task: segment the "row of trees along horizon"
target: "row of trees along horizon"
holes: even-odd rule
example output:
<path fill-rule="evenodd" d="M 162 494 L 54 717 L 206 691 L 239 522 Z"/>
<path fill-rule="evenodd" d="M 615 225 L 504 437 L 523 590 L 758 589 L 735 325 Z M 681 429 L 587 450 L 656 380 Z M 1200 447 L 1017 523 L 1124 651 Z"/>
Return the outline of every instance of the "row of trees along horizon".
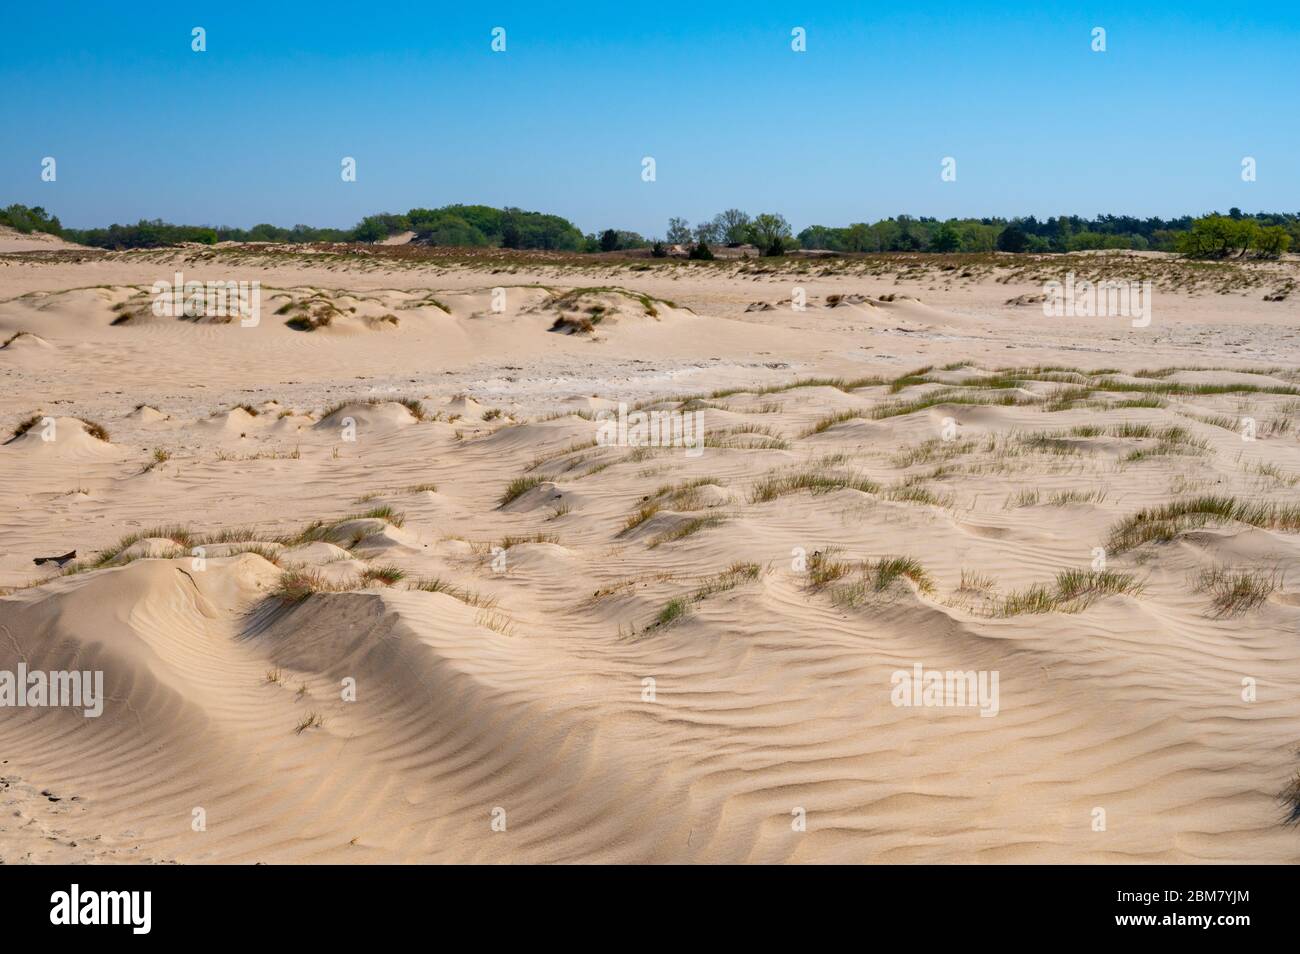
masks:
<path fill-rule="evenodd" d="M 985 252 L 1054 253 L 1091 250 L 1150 250 L 1176 252 L 1199 258 L 1277 258 L 1293 245 L 1300 247 L 1300 213 L 1245 213 L 1236 208 L 1197 217 L 1187 215 L 1172 219 L 1103 215 L 1089 219 L 1081 216 L 947 219 L 901 215 L 875 222 L 836 227 L 812 225 L 795 234 L 782 214 L 750 214 L 732 208 L 693 226 L 683 217 L 670 218 L 663 238 L 613 228 L 584 235 L 573 223 L 558 215 L 478 205 L 451 205 L 436 209 L 414 208 L 404 214 L 384 213 L 365 217 L 352 229 L 260 224 L 247 228 L 178 225 L 156 220 L 91 229 L 65 228 L 42 208 L 14 204 L 0 210 L 0 223 L 23 233 L 44 232 L 87 246 L 109 249 L 154 248 L 188 242 L 211 244 L 221 241 L 311 243 L 375 242 L 409 230 L 423 244 L 447 247 L 491 247 L 596 253 L 650 249 L 653 256 L 666 257 L 671 245 L 689 246 L 691 258 L 713 258 L 711 247 L 753 245 L 761 256 L 776 256 L 800 249 L 853 253 L 890 252 L 973 253 Z"/>

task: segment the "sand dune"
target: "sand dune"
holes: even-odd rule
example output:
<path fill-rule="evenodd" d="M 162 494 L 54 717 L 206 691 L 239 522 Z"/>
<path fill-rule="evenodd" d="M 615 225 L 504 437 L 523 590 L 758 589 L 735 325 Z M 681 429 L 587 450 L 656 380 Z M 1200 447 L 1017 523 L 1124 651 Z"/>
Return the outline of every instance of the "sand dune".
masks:
<path fill-rule="evenodd" d="M 0 351 L 4 435 L 36 416 L 36 423 L 0 448 L 0 669 L 103 671 L 103 714 L 57 707 L 0 708 L 0 856 L 4 861 L 297 862 L 1300 862 L 1284 791 L 1300 769 L 1300 511 L 1300 372 L 1292 308 L 1239 295 L 1192 299 L 1169 290 L 1149 330 L 1104 318 L 1063 322 L 1005 301 L 1034 291 L 1033 282 L 731 274 L 720 270 L 515 271 L 390 271 L 209 264 L 121 256 L 82 264 L 18 262 L 0 271 L 0 339 L 25 331 Z M 175 270 L 263 283 L 258 326 L 154 316 L 146 290 Z M 599 427 L 621 409 L 703 414 L 704 448 L 603 445 Z M 898 705 L 896 675 L 916 668 L 998 675 L 996 706 Z M 32 559 L 75 549 L 79 557 L 60 571 Z M 791 308 L 792 279 L 806 285 L 808 309 Z"/>

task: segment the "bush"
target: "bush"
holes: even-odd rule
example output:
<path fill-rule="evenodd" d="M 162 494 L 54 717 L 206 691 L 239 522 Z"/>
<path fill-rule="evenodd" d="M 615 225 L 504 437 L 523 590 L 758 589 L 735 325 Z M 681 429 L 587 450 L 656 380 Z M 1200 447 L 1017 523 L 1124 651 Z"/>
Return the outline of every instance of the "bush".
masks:
<path fill-rule="evenodd" d="M 410 226 L 409 219 L 405 216 L 383 213 L 376 215 L 368 216 L 361 221 L 354 230 L 354 237 L 356 241 L 365 242 L 374 242 L 384 240 L 390 235 L 409 230 Z"/>
<path fill-rule="evenodd" d="M 1282 225 L 1260 225 L 1256 219 L 1212 214 L 1196 219 L 1188 232 L 1177 234 L 1174 249 L 1190 257 L 1203 258 L 1247 257 L 1253 248 L 1255 257 L 1278 257 L 1288 249 L 1291 237 Z"/>
<path fill-rule="evenodd" d="M 60 236 L 62 229 L 58 217 L 49 215 L 42 207 L 28 207 L 14 203 L 0 211 L 0 225 L 6 225 L 24 234 L 29 234 L 34 231 L 39 231 Z"/>
<path fill-rule="evenodd" d="M 1017 226 L 1011 224 L 999 234 L 997 241 L 997 247 L 999 251 L 1016 253 L 1023 252 L 1029 244 L 1029 239 L 1025 232 Z"/>
<path fill-rule="evenodd" d="M 764 251 L 763 255 L 785 255 L 785 241 L 791 237 L 790 226 L 783 216 L 777 213 L 762 213 L 755 217 L 748 227 L 750 241 Z"/>
<path fill-rule="evenodd" d="M 944 223 L 934 235 L 930 242 L 930 250 L 935 252 L 946 253 L 957 251 L 961 244 L 959 235 L 951 225 Z"/>

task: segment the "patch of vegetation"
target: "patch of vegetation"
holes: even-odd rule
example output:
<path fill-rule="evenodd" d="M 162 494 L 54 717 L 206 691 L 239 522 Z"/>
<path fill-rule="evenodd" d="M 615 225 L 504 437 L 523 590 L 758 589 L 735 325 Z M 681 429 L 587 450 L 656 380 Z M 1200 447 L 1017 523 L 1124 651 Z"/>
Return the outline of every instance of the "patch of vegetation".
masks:
<path fill-rule="evenodd" d="M 737 588 L 745 583 L 758 579 L 761 569 L 757 563 L 747 562 L 737 562 L 732 564 L 724 571 L 708 578 L 688 597 L 678 597 L 671 600 L 660 610 L 655 619 L 646 629 L 648 631 L 663 628 L 688 616 L 692 605 Z"/>
<path fill-rule="evenodd" d="M 1110 531 L 1108 547 L 1113 552 L 1122 552 L 1149 542 L 1168 542 L 1187 530 L 1202 528 L 1210 524 L 1241 523 L 1260 528 L 1293 532 L 1300 531 L 1300 506 L 1261 502 L 1251 502 L 1228 496 L 1207 495 L 1174 501 L 1155 507 L 1145 508 L 1119 521 Z"/>
<path fill-rule="evenodd" d="M 187 549 L 201 543 L 200 539 L 194 536 L 188 528 L 177 525 L 155 527 L 123 536 L 117 543 L 100 552 L 94 564 L 95 569 L 108 565 L 123 555 L 125 551 L 135 544 L 147 539 L 166 539 L 179 547 Z"/>
<path fill-rule="evenodd" d="M 492 609 L 497 605 L 496 597 L 487 597 L 466 588 L 437 577 L 420 578 L 409 589 L 433 593 L 443 593 L 450 596 L 467 605 L 483 609 Z"/>
<path fill-rule="evenodd" d="M 1199 573 L 1194 582 L 1194 587 L 1197 591 L 1210 593 L 1215 616 L 1222 617 L 1240 615 L 1265 603 L 1269 595 L 1282 586 L 1282 572 L 1278 569 L 1234 569 L 1217 563 Z"/>
<path fill-rule="evenodd" d="M 728 515 L 716 514 L 706 514 L 689 519 L 672 529 L 660 534 L 651 540 L 648 546 L 653 549 L 664 543 L 676 541 L 692 535 L 702 530 L 708 529 L 721 525 L 729 519 Z"/>
<path fill-rule="evenodd" d="M 959 388 L 951 388 L 929 393 L 912 400 L 887 402 L 871 408 L 870 417 L 877 420 L 909 414 L 943 404 L 986 406 L 1016 406 L 1035 403 L 1036 399 L 1026 398 L 1013 393 L 992 397 L 966 393 Z"/>
<path fill-rule="evenodd" d="M 377 406 L 389 403 L 396 403 L 403 406 L 419 421 L 426 421 L 426 411 L 422 404 L 419 400 L 408 397 L 384 397 L 370 396 L 372 397 L 347 399 L 335 403 L 321 412 L 319 419 L 323 420 L 352 405 L 364 405 Z"/>
<path fill-rule="evenodd" d="M 855 573 L 842 572 L 838 567 L 832 569 L 829 564 L 819 571 L 819 576 L 828 576 L 834 579 L 843 577 L 848 581 L 830 586 L 829 591 L 832 601 L 835 605 L 847 608 L 856 608 L 874 597 L 878 597 L 890 591 L 903 580 L 910 580 L 921 593 L 932 593 L 935 584 L 919 561 L 909 556 L 883 557 L 876 561 L 863 561 L 857 565 Z"/>
<path fill-rule="evenodd" d="M 1143 588 L 1133 574 L 1109 570 L 1082 570 L 1072 569 L 1059 572 L 1053 584 L 1035 584 L 1025 590 L 1013 592 L 999 600 L 994 609 L 994 615 L 1001 617 L 1057 612 L 1080 613 L 1103 596 L 1123 593 L 1138 596 Z"/>
<path fill-rule="evenodd" d="M 869 494 L 877 494 L 880 489 L 878 484 L 864 477 L 820 472 L 813 469 L 786 474 L 771 476 L 759 481 L 751 491 L 751 502 L 758 503 L 767 502 L 786 495 L 807 491 L 813 494 L 823 494 L 842 489 L 850 489 Z"/>
<path fill-rule="evenodd" d="M 561 539 L 555 534 L 540 533 L 529 535 L 508 535 L 502 539 L 498 545 L 503 550 L 508 550 L 517 545 L 530 543 L 559 544 Z"/>
<path fill-rule="evenodd" d="M 20 421 L 12 433 L 9 441 L 15 440 L 22 436 L 43 420 L 44 415 L 40 413 L 36 413 Z"/>
<path fill-rule="evenodd" d="M 387 586 L 392 586 L 404 578 L 406 574 L 398 567 L 391 565 L 366 567 L 360 574 L 360 584 L 381 583 Z"/>
<path fill-rule="evenodd" d="M 667 603 L 660 611 L 652 625 L 655 628 L 663 628 L 685 617 L 689 612 L 689 606 L 685 598 L 675 598 Z"/>
<path fill-rule="evenodd" d="M 310 712 L 301 719 L 294 729 L 294 734 L 299 735 L 304 731 L 310 728 L 323 726 L 323 717 L 318 713 L 314 712 Z"/>
<path fill-rule="evenodd" d="M 318 571 L 305 569 L 290 569 L 282 572 L 269 595 L 285 604 L 296 604 L 302 602 L 315 593 L 335 589 Z"/>
<path fill-rule="evenodd" d="M 862 419 L 865 412 L 861 410 L 851 409 L 845 409 L 826 416 L 820 419 L 801 435 L 807 437 L 822 433 L 834 426 L 848 421 Z"/>
<path fill-rule="evenodd" d="M 87 434 L 94 438 L 106 443 L 110 442 L 110 438 L 109 433 L 103 425 L 91 420 L 85 419 L 80 419 L 83 425 Z"/>
<path fill-rule="evenodd" d="M 543 483 L 543 478 L 536 476 L 521 476 L 512 480 L 499 498 L 498 507 L 506 506 L 527 492 Z"/>

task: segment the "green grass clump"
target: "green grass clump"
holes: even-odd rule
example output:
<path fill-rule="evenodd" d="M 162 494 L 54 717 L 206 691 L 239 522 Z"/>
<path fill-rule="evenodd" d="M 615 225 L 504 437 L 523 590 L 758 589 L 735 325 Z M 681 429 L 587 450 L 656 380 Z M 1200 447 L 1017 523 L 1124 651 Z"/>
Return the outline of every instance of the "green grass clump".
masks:
<path fill-rule="evenodd" d="M 1143 587 L 1133 574 L 1109 570 L 1087 570 L 1072 569 L 1059 572 L 1052 584 L 1035 584 L 1027 589 L 1011 593 L 999 600 L 994 607 L 994 615 L 1001 617 L 1057 612 L 1076 613 L 1083 611 L 1103 596 L 1124 593 L 1135 596 L 1140 594 Z"/>
<path fill-rule="evenodd" d="M 833 554 L 838 551 L 834 548 L 828 548 L 821 551 L 816 551 L 807 559 L 808 586 L 815 591 L 820 590 L 848 575 L 854 569 L 851 563 L 833 558 Z"/>
<path fill-rule="evenodd" d="M 865 412 L 853 409 L 845 409 L 822 418 L 813 424 L 802 436 L 807 437 L 822 433 L 837 424 L 856 419 L 862 419 Z"/>
<path fill-rule="evenodd" d="M 384 565 L 373 567 L 367 567 L 360 573 L 360 580 L 363 585 L 376 582 L 391 586 L 403 579 L 406 573 L 394 565 Z"/>
<path fill-rule="evenodd" d="M 540 476 L 520 476 L 511 481 L 499 499 L 498 506 L 501 507 L 507 505 L 528 491 L 538 486 L 544 482 Z"/>
<path fill-rule="evenodd" d="M 909 414 L 943 404 L 987 406 L 1014 406 L 1035 403 L 1034 399 L 1028 399 L 1014 393 L 1009 393 L 994 397 L 964 393 L 959 387 L 930 393 L 909 401 L 898 401 L 888 402 L 878 405 L 871 410 L 870 417 L 877 420 Z"/>
<path fill-rule="evenodd" d="M 661 504 L 655 500 L 641 506 L 632 514 L 626 520 L 623 528 L 620 532 L 620 536 L 629 532 L 656 515 L 661 510 Z"/>
<path fill-rule="evenodd" d="M 101 552 L 93 565 L 97 568 L 108 565 L 122 555 L 124 551 L 142 540 L 156 538 L 167 539 L 179 547 L 188 548 L 201 542 L 188 528 L 177 525 L 155 527 L 123 536 L 118 542 Z"/>
<path fill-rule="evenodd" d="M 829 592 L 833 603 L 841 607 L 855 608 L 872 598 L 891 590 L 904 579 L 909 580 L 923 593 L 932 593 L 935 587 L 932 579 L 919 561 L 909 556 L 883 557 L 876 561 L 864 561 L 857 566 L 857 575 L 848 582 L 831 586 Z M 839 567 L 828 564 L 813 576 L 814 581 L 826 577 L 837 578 L 849 575 Z"/>
<path fill-rule="evenodd" d="M 338 523 L 362 519 L 378 519 L 383 520 L 396 527 L 403 527 L 405 515 L 396 511 L 389 505 L 385 505 L 345 518 Z"/>
<path fill-rule="evenodd" d="M 951 501 L 952 497 L 941 497 L 929 489 L 917 483 L 906 481 L 888 488 L 884 492 L 885 499 L 898 502 L 937 506 L 948 506 Z"/>
<path fill-rule="evenodd" d="M 868 574 L 875 590 L 879 592 L 888 588 L 895 582 L 903 578 L 910 579 L 923 592 L 931 592 L 934 588 L 933 582 L 918 560 L 909 556 L 897 556 L 882 559 L 871 565 Z"/>
<path fill-rule="evenodd" d="M 662 608 L 652 624 L 652 628 L 663 628 L 685 617 L 689 612 L 689 605 L 684 597 L 671 600 Z"/>
<path fill-rule="evenodd" d="M 751 491 L 751 502 L 758 503 L 767 502 L 786 495 L 807 491 L 818 495 L 842 489 L 851 489 L 870 494 L 877 494 L 880 489 L 878 484 L 864 477 L 806 470 L 788 474 L 771 476 L 760 481 Z"/>
<path fill-rule="evenodd" d="M 1149 542 L 1166 542 L 1186 531 L 1211 525 L 1238 522 L 1261 528 L 1293 532 L 1300 531 L 1300 506 L 1260 502 L 1249 502 L 1236 497 L 1208 495 L 1173 501 L 1153 508 L 1145 508 L 1119 521 L 1110 531 L 1108 547 L 1113 552 L 1122 552 Z"/>

